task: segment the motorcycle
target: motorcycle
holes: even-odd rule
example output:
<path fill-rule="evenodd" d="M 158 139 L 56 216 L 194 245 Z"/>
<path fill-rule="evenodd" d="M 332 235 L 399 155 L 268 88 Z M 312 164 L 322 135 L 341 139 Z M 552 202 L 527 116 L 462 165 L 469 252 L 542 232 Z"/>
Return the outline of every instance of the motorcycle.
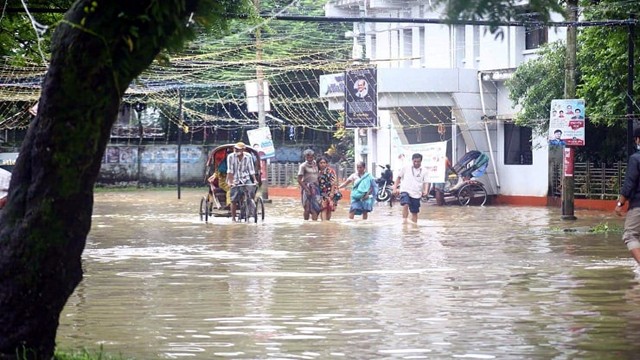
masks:
<path fill-rule="evenodd" d="M 390 170 L 390 165 L 383 166 L 379 165 L 384 171 L 380 177 L 376 179 L 376 183 L 378 186 L 378 191 L 376 195 L 376 201 L 381 202 L 389 201 L 391 205 L 392 195 L 393 175 L 391 168 Z"/>

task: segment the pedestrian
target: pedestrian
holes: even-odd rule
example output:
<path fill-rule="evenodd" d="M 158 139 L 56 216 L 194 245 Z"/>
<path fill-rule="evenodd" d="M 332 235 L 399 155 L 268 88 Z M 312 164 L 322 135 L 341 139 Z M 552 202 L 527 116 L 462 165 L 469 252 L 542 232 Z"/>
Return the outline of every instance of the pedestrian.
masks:
<path fill-rule="evenodd" d="M 421 202 L 421 198 L 428 194 L 429 184 L 427 181 L 427 170 L 421 166 L 422 160 L 422 155 L 415 152 L 412 156 L 412 165 L 403 167 L 399 172 L 393 187 L 394 196 L 400 193 L 400 203 L 403 207 L 402 216 L 404 222 L 407 222 L 409 211 L 411 214 L 411 221 L 416 224 Z M 398 191 L 398 184 L 401 186 Z"/>
<path fill-rule="evenodd" d="M 355 215 L 362 215 L 363 220 L 368 219 L 368 213 L 372 211 L 377 186 L 374 179 L 366 170 L 366 164 L 361 161 L 356 164 L 356 172 L 350 175 L 339 187 L 339 189 L 353 183 L 350 200 L 351 202 L 349 213 L 349 218 L 354 219 Z"/>
<path fill-rule="evenodd" d="M 634 259 L 640 266 L 640 169 L 640 152 L 636 152 L 629 157 L 624 181 L 615 209 L 615 213 L 619 216 L 623 216 L 623 206 L 628 205 L 622 238 Z M 635 144 L 637 150 L 640 150 L 640 127 L 634 129 L 633 136 Z"/>
<path fill-rule="evenodd" d="M 242 142 L 238 142 L 234 147 L 234 152 L 228 155 L 227 160 L 227 182 L 230 186 L 230 198 L 231 202 L 230 209 L 232 217 L 232 221 L 236 222 L 236 211 L 243 192 L 248 196 L 253 198 L 255 194 L 254 189 L 250 189 L 240 185 L 257 184 L 253 159 L 251 155 L 245 155 L 245 144 Z"/>
<path fill-rule="evenodd" d="M 312 220 L 316 221 L 321 210 L 321 197 L 318 180 L 319 171 L 315 159 L 314 150 L 308 149 L 303 152 L 305 160 L 299 167 L 297 177 L 297 181 L 301 188 L 301 201 L 303 208 L 303 216 L 304 220 L 309 220 L 310 216 Z"/>
<path fill-rule="evenodd" d="M 334 196 L 337 192 L 337 176 L 334 170 L 329 166 L 327 158 L 321 156 L 317 161 L 319 173 L 318 182 L 322 199 L 320 217 L 321 215 L 321 220 L 331 220 L 332 212 L 336 210 L 337 201 Z"/>

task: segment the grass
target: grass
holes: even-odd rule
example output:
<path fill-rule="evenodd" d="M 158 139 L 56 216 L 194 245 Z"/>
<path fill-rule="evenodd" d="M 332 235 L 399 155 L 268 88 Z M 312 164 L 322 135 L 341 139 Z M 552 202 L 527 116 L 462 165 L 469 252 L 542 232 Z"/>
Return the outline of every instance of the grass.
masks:
<path fill-rule="evenodd" d="M 126 358 L 121 354 L 117 355 L 109 354 L 105 353 L 103 348 L 101 345 L 98 350 L 92 351 L 85 348 L 78 350 L 56 350 L 54 356 L 54 360 L 132 360 L 132 358 Z"/>
<path fill-rule="evenodd" d="M 610 226 L 607 222 L 603 222 L 605 223 L 600 223 L 593 227 L 589 229 L 589 232 L 594 233 L 622 233 L 623 231 L 623 227 L 619 225 Z"/>

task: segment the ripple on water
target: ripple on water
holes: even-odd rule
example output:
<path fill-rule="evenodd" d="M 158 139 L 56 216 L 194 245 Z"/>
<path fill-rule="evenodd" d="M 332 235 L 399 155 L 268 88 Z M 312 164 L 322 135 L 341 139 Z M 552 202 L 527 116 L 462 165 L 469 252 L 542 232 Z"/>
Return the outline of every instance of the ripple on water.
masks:
<path fill-rule="evenodd" d="M 365 358 L 606 358 L 612 348 L 620 358 L 634 358 L 640 342 L 640 276 L 619 237 L 567 231 L 556 208 L 423 206 L 418 225 L 401 223 L 400 208 L 377 207 L 368 221 L 347 219 L 347 205 L 343 200 L 330 223 L 302 221 L 298 200 L 278 199 L 267 205 L 264 224 L 231 223 L 229 218 L 213 218 L 207 225 L 199 219 L 198 208 L 203 189 L 185 191 L 180 201 L 170 192 L 96 193 L 93 224 L 83 256 L 84 278 L 68 301 L 60 321 L 57 342 L 61 347 L 90 347 L 103 342 L 107 353 L 122 352 L 124 357 L 159 358 Z M 581 228 L 607 221 L 613 224 L 622 220 L 601 214 L 577 213 L 579 220 L 569 226 Z"/>

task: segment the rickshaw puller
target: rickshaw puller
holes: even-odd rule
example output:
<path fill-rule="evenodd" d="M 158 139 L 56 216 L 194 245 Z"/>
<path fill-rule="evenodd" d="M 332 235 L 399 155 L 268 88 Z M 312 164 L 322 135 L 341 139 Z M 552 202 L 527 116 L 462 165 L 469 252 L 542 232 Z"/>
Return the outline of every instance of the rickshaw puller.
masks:
<path fill-rule="evenodd" d="M 230 208 L 232 217 L 232 221 L 236 222 L 236 213 L 238 202 L 242 196 L 242 192 L 247 189 L 242 189 L 237 185 L 252 184 L 257 184 L 255 173 L 254 163 L 252 157 L 253 156 L 245 156 L 245 144 L 242 142 L 238 142 L 234 147 L 234 153 L 228 155 L 227 160 L 227 182 L 231 187 L 230 194 L 231 200 L 231 204 Z M 253 197 L 253 194 L 248 192 L 247 195 Z"/>

